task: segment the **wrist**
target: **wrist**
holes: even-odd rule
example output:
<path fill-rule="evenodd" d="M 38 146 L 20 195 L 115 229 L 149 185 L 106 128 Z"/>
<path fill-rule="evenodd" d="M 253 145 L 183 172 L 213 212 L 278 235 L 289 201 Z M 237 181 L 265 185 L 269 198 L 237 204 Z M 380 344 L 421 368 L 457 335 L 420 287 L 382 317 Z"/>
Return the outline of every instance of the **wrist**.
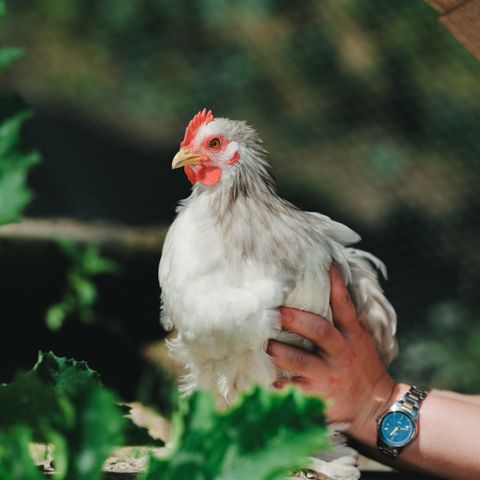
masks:
<path fill-rule="evenodd" d="M 362 413 L 352 423 L 348 433 L 351 437 L 367 445 L 375 446 L 377 434 L 377 420 L 385 411 L 389 409 L 391 405 L 403 397 L 410 387 L 409 385 L 401 383 L 397 383 L 389 376 L 384 377 L 386 378 L 381 379 L 369 393 L 369 399 Z"/>

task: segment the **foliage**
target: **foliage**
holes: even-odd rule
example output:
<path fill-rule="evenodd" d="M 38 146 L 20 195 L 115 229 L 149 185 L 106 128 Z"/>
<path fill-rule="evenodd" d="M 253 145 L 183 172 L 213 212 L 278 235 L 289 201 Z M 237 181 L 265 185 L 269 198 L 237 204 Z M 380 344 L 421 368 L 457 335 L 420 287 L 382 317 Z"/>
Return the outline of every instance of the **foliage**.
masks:
<path fill-rule="evenodd" d="M 216 413 L 213 397 L 209 393 L 199 392 L 193 394 L 176 418 L 174 437 L 175 445 L 168 459 L 160 460 L 152 458 L 149 471 L 143 480 L 190 478 L 202 479 L 245 480 L 255 478 L 259 480 L 268 480 L 283 479 L 289 472 L 308 465 L 307 455 L 327 447 L 324 405 L 319 399 L 304 396 L 297 390 L 290 390 L 276 394 L 261 388 L 256 389 L 242 396 L 238 403 L 226 412 L 221 414 Z"/>
<path fill-rule="evenodd" d="M 57 357 L 51 353 L 40 353 L 38 361 L 34 368 L 28 373 L 20 373 L 12 383 L 0 387 L 0 406 L 2 414 L 0 418 L 0 430 L 4 432 L 2 440 L 12 442 L 11 446 L 0 449 L 0 472 L 5 480 L 21 479 L 29 480 L 38 478 L 31 467 L 31 459 L 27 459 L 26 450 L 31 439 L 49 442 L 55 446 L 55 462 L 58 478 L 73 478 L 81 480 L 99 479 L 101 475 L 101 467 L 113 446 L 121 443 L 124 421 L 114 395 L 107 389 L 100 385 L 98 374 L 88 368 L 85 363 Z"/>
<path fill-rule="evenodd" d="M 83 391 L 78 395 L 76 404 L 78 420 L 67 436 L 69 449 L 68 468 L 66 478 L 73 478 L 81 480 L 92 480 L 101 478 L 101 467 L 114 446 L 119 445 L 121 440 L 120 432 L 123 424 L 123 420 L 113 394 L 109 390 L 97 386 Z"/>
<path fill-rule="evenodd" d="M 29 115 L 28 112 L 20 112 L 4 120 L 0 125 L 0 226 L 19 220 L 24 209 L 32 199 L 32 195 L 27 186 L 27 177 L 31 168 L 39 162 L 39 155 L 34 152 L 23 152 L 20 143 L 20 129 Z M 22 55 L 22 49 L 7 47 L 0 47 L 0 71 L 4 70 Z M 0 0 L 0 23 L 5 15 L 5 2 Z"/>
<path fill-rule="evenodd" d="M 18 424 L 28 425 L 32 429 L 32 433 L 37 440 L 45 440 L 49 429 L 54 425 L 71 423 L 71 405 L 65 396 L 58 396 L 54 387 L 45 384 L 31 373 L 19 373 L 11 384 L 0 386 L 0 426 L 7 429 Z"/>
<path fill-rule="evenodd" d="M 237 404 L 225 412 L 217 412 L 210 393 L 198 392 L 183 402 L 175 419 L 174 447 L 167 459 L 151 458 L 149 470 L 144 476 L 145 480 L 179 478 L 246 480 L 252 478 L 268 480 L 279 479 L 293 469 L 308 466 L 307 455 L 327 447 L 324 404 L 320 399 L 305 396 L 297 390 L 287 390 L 279 394 L 259 387 L 241 397 Z M 40 353 L 37 363 L 30 372 L 18 374 L 12 384 L 0 386 L 0 480 L 36 480 L 41 478 L 28 453 L 28 446 L 33 440 L 53 443 L 56 475 L 60 479 L 93 480 L 101 478 L 101 467 L 114 446 L 120 445 L 126 424 L 114 395 L 99 383 L 99 375 L 82 362 L 56 356 L 51 353 Z"/>
<path fill-rule="evenodd" d="M 50 329 L 55 331 L 61 328 L 68 316 L 75 313 L 83 323 L 93 323 L 95 316 L 94 307 L 98 295 L 94 279 L 97 275 L 118 273 L 121 267 L 115 262 L 100 255 L 99 249 L 93 246 L 81 247 L 77 245 L 72 241 L 64 239 L 58 242 L 61 249 L 68 257 L 71 263 L 67 273 L 67 280 L 62 300 L 58 303 L 50 306 L 46 314 L 46 324 Z"/>
<path fill-rule="evenodd" d="M 41 381 L 46 384 L 55 386 L 56 390 L 71 397 L 75 396 L 78 392 L 87 387 L 100 385 L 100 377 L 97 372 L 88 367 L 86 362 L 56 356 L 51 353 L 47 354 L 40 352 L 37 362 L 31 372 Z"/>
<path fill-rule="evenodd" d="M 18 425 L 7 431 L 0 432 L 0 480 L 42 480 L 44 477 L 33 463 L 30 457 L 29 448 L 29 443 L 32 441 L 31 432 L 26 426 Z"/>

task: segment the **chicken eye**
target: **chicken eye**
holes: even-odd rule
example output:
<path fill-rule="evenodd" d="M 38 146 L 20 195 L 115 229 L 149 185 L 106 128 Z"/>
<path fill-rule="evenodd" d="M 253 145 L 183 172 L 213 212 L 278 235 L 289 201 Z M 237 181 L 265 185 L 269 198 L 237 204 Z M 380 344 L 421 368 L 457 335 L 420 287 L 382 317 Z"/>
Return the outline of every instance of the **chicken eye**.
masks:
<path fill-rule="evenodd" d="M 220 139 L 216 137 L 215 137 L 211 139 L 208 144 L 210 148 L 216 149 L 220 147 L 221 143 Z"/>

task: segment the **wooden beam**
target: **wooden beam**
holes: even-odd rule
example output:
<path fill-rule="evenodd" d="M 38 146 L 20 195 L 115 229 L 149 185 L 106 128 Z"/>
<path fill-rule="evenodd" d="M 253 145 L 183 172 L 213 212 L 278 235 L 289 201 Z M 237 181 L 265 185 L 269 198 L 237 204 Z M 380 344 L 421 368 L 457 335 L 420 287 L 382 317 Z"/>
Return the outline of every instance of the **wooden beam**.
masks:
<path fill-rule="evenodd" d="M 432 6 L 436 10 L 443 14 L 447 12 L 451 11 L 465 4 L 470 2 L 472 0 L 426 0 L 426 2 Z"/>
<path fill-rule="evenodd" d="M 475 56 L 480 60 L 480 0 L 426 0 L 430 5 L 441 13 L 440 22 Z"/>
<path fill-rule="evenodd" d="M 70 219 L 30 219 L 26 218 L 20 223 L 1 226 L 0 231 L 0 241 L 4 239 L 10 239 L 30 241 L 53 241 L 60 238 L 67 238 L 80 243 L 95 244 L 101 247 L 110 247 L 128 251 L 160 252 L 162 247 L 167 228 L 159 226 L 145 227 L 132 227 L 121 225 L 112 225 L 103 223 L 94 223 Z"/>
<path fill-rule="evenodd" d="M 474 55 L 480 60 L 480 0 L 471 0 L 471 1 L 441 17 L 440 20 L 443 25 Z"/>

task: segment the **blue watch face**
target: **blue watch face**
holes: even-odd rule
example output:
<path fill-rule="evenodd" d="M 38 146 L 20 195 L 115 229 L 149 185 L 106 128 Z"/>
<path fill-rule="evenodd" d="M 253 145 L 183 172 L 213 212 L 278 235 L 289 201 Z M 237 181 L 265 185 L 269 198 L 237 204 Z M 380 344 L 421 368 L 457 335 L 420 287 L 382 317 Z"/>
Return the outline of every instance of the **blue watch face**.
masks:
<path fill-rule="evenodd" d="M 406 445 L 413 437 L 414 433 L 414 423 L 408 415 L 400 411 L 390 412 L 385 415 L 381 421 L 379 427 L 379 433 L 382 439 L 388 446 L 399 447 Z"/>

